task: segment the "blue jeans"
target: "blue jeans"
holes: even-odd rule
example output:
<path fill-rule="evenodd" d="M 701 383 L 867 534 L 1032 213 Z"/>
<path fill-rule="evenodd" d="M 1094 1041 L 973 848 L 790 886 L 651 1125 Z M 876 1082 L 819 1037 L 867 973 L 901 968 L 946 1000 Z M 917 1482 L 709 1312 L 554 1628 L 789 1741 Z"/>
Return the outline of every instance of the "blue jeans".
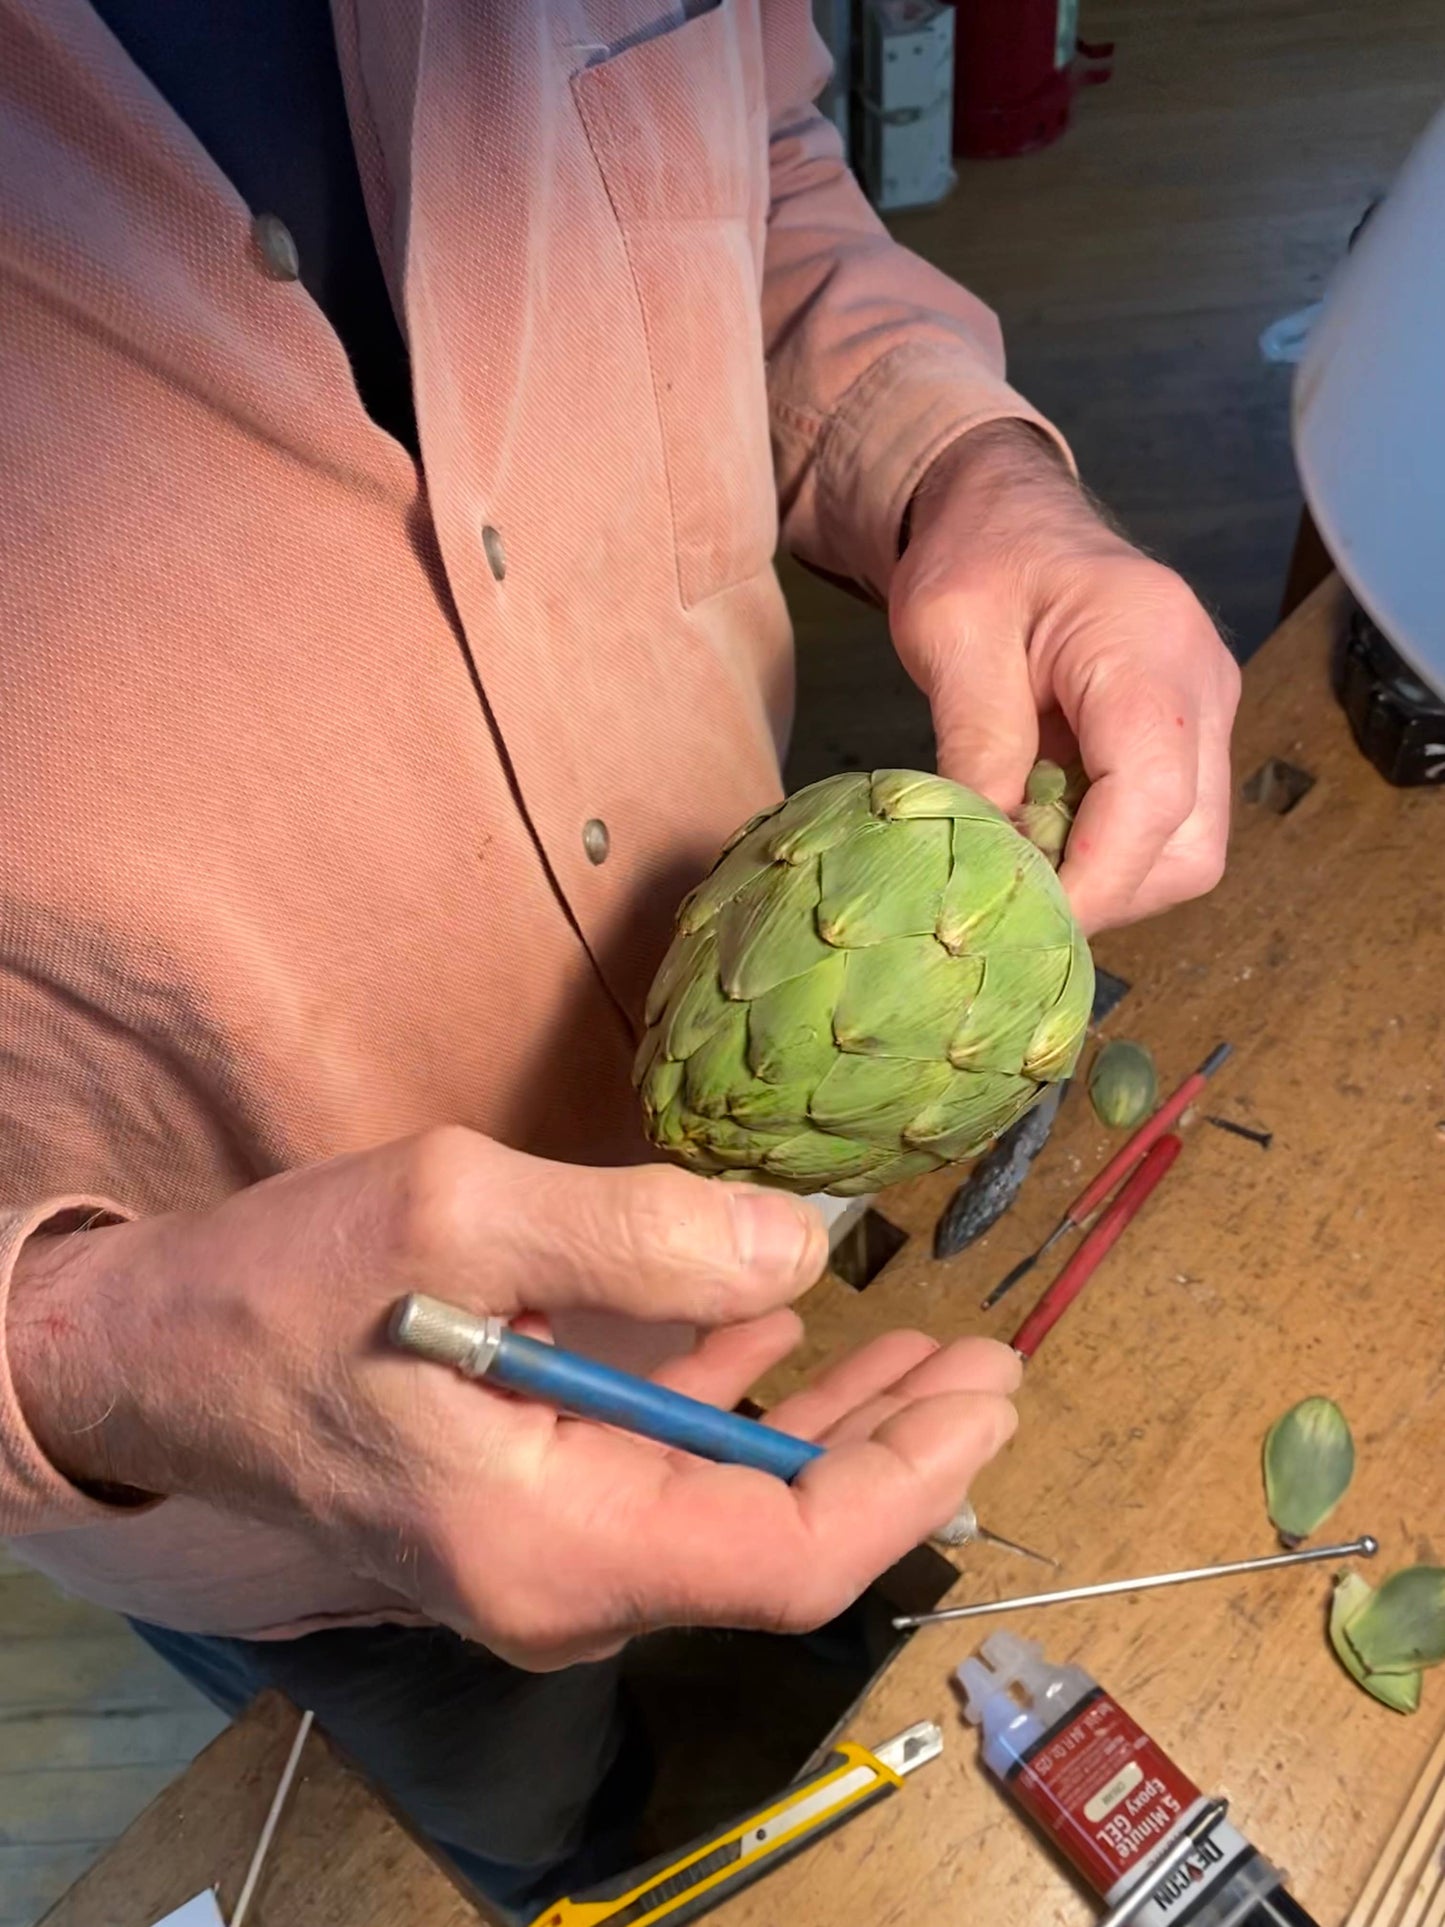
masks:
<path fill-rule="evenodd" d="M 521 1671 L 445 1629 L 390 1626 L 328 1630 L 289 1640 L 257 1641 L 182 1633 L 132 1620 L 137 1635 L 222 1710 L 234 1718 L 261 1691 L 272 1686 L 315 1716 L 319 1725 L 486 1897 L 508 1914 L 526 1917 L 553 1901 L 631 1865 L 631 1838 L 651 1783 L 645 1746 L 622 1718 L 617 1660 L 540 1675 Z"/>

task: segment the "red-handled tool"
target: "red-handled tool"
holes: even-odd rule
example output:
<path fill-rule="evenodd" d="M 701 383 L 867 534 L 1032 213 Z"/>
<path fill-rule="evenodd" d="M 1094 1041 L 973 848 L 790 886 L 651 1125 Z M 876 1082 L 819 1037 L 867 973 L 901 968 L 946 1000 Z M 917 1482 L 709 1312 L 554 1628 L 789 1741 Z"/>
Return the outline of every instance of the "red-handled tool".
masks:
<path fill-rule="evenodd" d="M 1232 1053 L 1232 1045 L 1222 1042 L 1147 1120 L 1073 1202 L 1064 1217 L 1038 1249 L 1014 1267 L 983 1300 L 983 1308 L 990 1309 L 1023 1278 L 1062 1237 L 1084 1225 L 1115 1188 L 1194 1101 L 1206 1083 Z"/>
<path fill-rule="evenodd" d="M 1141 1162 L 1058 1276 L 1026 1318 L 1011 1342 L 1012 1349 L 1025 1359 L 1031 1358 L 1051 1329 L 1083 1289 L 1094 1272 L 1174 1162 L 1182 1148 L 1182 1138 L 1170 1132 L 1152 1142 Z"/>

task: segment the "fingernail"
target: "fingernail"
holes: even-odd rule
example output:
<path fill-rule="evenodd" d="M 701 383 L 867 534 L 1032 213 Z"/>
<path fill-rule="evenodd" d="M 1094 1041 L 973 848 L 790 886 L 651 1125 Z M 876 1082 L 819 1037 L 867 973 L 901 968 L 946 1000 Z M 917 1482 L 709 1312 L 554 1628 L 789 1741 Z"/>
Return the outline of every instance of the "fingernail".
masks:
<path fill-rule="evenodd" d="M 810 1207 L 785 1195 L 738 1187 L 731 1195 L 739 1256 L 743 1267 L 789 1277 L 815 1261 L 822 1266 L 821 1221 Z"/>

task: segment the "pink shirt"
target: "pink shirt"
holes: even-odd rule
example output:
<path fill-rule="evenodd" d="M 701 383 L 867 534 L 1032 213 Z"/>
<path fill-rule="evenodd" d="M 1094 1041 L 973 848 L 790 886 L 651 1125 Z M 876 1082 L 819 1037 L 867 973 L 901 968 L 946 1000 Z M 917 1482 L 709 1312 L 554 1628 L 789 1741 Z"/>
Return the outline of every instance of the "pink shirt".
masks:
<path fill-rule="evenodd" d="M 779 539 L 815 567 L 885 594 L 907 500 L 933 457 L 971 425 L 1034 414 L 1005 383 L 995 320 L 973 297 L 888 239 L 843 163 L 834 131 L 810 106 L 827 73 L 806 0 L 731 0 L 647 38 L 656 0 L 480 6 L 472 0 L 334 0 L 343 72 L 373 225 L 412 358 L 424 472 L 362 410 L 338 339 L 300 285 L 268 275 L 247 207 L 82 0 L 0 0 L 0 1236 L 0 1311 L 16 1246 L 70 1198 L 138 1215 L 203 1206 L 280 1169 L 453 1120 L 553 1158 L 612 1163 L 644 1156 L 628 1074 L 635 1025 L 677 901 L 738 822 L 775 799 L 793 695 L 789 625 L 771 562 Z M 21 1557 L 92 1598 L 171 1626 L 258 1636 L 403 1613 L 393 1598 L 283 1531 L 178 1497 L 131 1516 L 81 1496 L 37 1452 L 0 1359 L 0 1526 Z"/>

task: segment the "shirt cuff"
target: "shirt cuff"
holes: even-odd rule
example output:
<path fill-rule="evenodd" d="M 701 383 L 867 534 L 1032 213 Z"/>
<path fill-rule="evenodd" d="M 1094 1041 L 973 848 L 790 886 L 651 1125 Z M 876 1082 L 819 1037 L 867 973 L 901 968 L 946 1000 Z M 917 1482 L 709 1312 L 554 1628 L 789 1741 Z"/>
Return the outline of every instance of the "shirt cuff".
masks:
<path fill-rule="evenodd" d="M 131 1215 L 110 1200 L 83 1196 L 63 1196 L 0 1213 L 0 1538 L 91 1524 L 133 1514 L 137 1507 L 103 1504 L 74 1485 L 55 1468 L 40 1449 L 23 1414 L 11 1374 L 6 1336 L 9 1295 L 16 1260 L 29 1237 L 43 1233 L 58 1235 L 127 1222 Z"/>
<path fill-rule="evenodd" d="M 848 573 L 885 605 L 906 511 L 927 470 L 954 441 L 974 428 L 999 420 L 1017 420 L 1037 426 L 1058 448 L 1071 473 L 1078 475 L 1072 452 L 1056 428 L 1003 380 L 982 378 L 976 358 L 961 360 L 947 351 L 901 345 L 875 362 L 843 399 L 830 420 L 819 451 L 819 509 L 825 548 L 832 555 L 848 557 Z"/>

